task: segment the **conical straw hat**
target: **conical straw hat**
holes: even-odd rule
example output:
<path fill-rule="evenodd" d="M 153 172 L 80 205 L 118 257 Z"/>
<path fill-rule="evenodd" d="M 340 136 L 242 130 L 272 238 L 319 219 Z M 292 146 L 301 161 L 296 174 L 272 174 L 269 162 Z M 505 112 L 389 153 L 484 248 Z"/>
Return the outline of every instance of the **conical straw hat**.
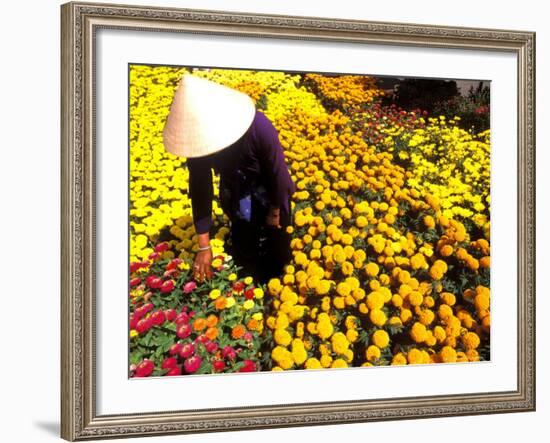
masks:
<path fill-rule="evenodd" d="M 190 74 L 185 74 L 178 85 L 163 132 L 163 140 L 166 151 L 176 155 L 186 157 L 201 157 L 224 149 L 239 139 L 250 126 L 255 115 L 255 104 L 248 95 L 230 88 Z"/>

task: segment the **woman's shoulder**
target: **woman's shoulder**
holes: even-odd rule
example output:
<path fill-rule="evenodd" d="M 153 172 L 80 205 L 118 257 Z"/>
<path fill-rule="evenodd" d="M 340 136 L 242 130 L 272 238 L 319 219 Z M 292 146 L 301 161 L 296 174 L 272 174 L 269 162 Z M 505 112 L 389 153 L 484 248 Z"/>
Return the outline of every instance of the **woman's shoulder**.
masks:
<path fill-rule="evenodd" d="M 259 137 L 271 136 L 277 133 L 276 129 L 270 119 L 260 110 L 256 110 L 256 113 L 253 122 L 253 128 L 254 136 Z"/>

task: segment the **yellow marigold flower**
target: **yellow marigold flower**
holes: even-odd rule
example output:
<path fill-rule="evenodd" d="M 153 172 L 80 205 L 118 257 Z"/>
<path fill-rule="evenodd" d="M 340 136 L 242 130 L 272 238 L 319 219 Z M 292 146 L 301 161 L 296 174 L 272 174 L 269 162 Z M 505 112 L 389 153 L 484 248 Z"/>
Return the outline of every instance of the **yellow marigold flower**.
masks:
<path fill-rule="evenodd" d="M 406 356 L 402 353 L 401 352 L 399 353 L 394 355 L 391 362 L 391 365 L 405 365 L 407 364 L 407 360 Z"/>
<path fill-rule="evenodd" d="M 308 358 L 304 365 L 305 369 L 321 369 L 322 367 L 321 362 L 316 358 Z"/>
<path fill-rule="evenodd" d="M 331 368 L 347 368 L 348 366 L 347 362 L 343 359 L 342 358 L 338 358 L 333 361 L 331 365 Z"/>
<path fill-rule="evenodd" d="M 301 339 L 295 339 L 293 340 L 292 341 L 292 347 L 291 351 L 292 357 L 294 361 L 297 365 L 301 365 L 302 364 L 306 361 L 307 357 L 307 353 L 305 349 L 304 344 Z"/>
<path fill-rule="evenodd" d="M 273 350 L 271 354 L 272 359 L 283 369 L 289 369 L 293 366 L 294 362 L 292 358 L 292 355 L 289 350 L 284 347 L 280 346 L 276 346 Z"/>
<path fill-rule="evenodd" d="M 135 329 L 131 329 L 130 332 L 130 338 L 133 338 L 139 335 L 139 334 Z"/>
<path fill-rule="evenodd" d="M 253 308 L 254 307 L 254 303 L 253 300 L 247 300 L 243 303 L 243 307 L 245 310 L 249 310 Z"/>
<path fill-rule="evenodd" d="M 373 342 L 377 347 L 382 349 L 387 347 L 389 345 L 389 341 L 390 339 L 388 333 L 384 330 L 376 330 L 372 336 L 372 340 Z"/>
<path fill-rule="evenodd" d="M 320 362 L 322 367 L 324 368 L 328 368 L 331 366 L 332 362 L 332 357 L 331 357 L 328 355 L 325 354 L 320 357 Z"/>
<path fill-rule="evenodd" d="M 484 310 L 488 310 L 490 306 L 490 301 L 489 296 L 485 293 L 479 293 L 475 296 L 474 303 L 475 306 L 478 311 Z"/>
<path fill-rule="evenodd" d="M 380 348 L 379 348 L 375 345 L 370 345 L 367 349 L 365 353 L 365 356 L 368 361 L 373 362 L 374 362 L 380 358 L 381 354 Z"/>
<path fill-rule="evenodd" d="M 401 284 L 399 288 L 399 293 L 402 297 L 406 297 L 412 292 L 412 288 L 409 285 L 405 284 Z"/>
<path fill-rule="evenodd" d="M 456 298 L 454 294 L 447 292 L 442 292 L 440 295 L 440 297 L 445 304 L 451 306 L 453 306 L 456 302 Z"/>
<path fill-rule="evenodd" d="M 397 307 L 401 307 L 403 303 L 403 299 L 400 295 L 396 294 L 395 293 L 392 297 L 392 302 L 393 306 Z"/>
<path fill-rule="evenodd" d="M 357 341 L 359 334 L 356 329 L 348 329 L 346 332 L 346 337 L 351 343 L 355 343 Z"/>
<path fill-rule="evenodd" d="M 324 295 L 329 293 L 331 285 L 329 280 L 320 280 L 315 289 L 316 293 L 319 295 Z"/>
<path fill-rule="evenodd" d="M 334 328 L 331 322 L 329 321 L 324 321 L 317 323 L 317 333 L 321 339 L 326 339 L 331 336 L 334 330 Z"/>
<path fill-rule="evenodd" d="M 455 349 L 449 346 L 445 346 L 441 349 L 440 353 L 440 357 L 443 363 L 449 363 L 456 362 L 457 358 L 457 353 Z"/>
<path fill-rule="evenodd" d="M 451 245 L 445 244 L 447 245 L 443 245 L 440 249 L 440 254 L 444 257 L 449 257 L 454 251 L 453 247 Z"/>
<path fill-rule="evenodd" d="M 273 335 L 274 339 L 276 343 L 283 346 L 287 346 L 291 343 L 292 337 L 289 332 L 285 329 L 276 329 Z"/>
<path fill-rule="evenodd" d="M 477 348 L 480 344 L 480 340 L 479 336 L 475 333 L 473 332 L 469 332 L 462 336 L 462 341 L 464 345 L 467 350 L 472 350 Z"/>
<path fill-rule="evenodd" d="M 407 360 L 409 364 L 423 364 L 424 362 L 424 356 L 422 352 L 418 349 L 414 348 L 407 353 Z"/>
<path fill-rule="evenodd" d="M 376 309 L 381 309 L 384 305 L 384 299 L 383 295 L 379 292 L 377 291 L 373 291 L 367 295 L 366 303 L 369 309 L 373 310 Z"/>
<path fill-rule="evenodd" d="M 283 312 L 279 312 L 276 318 L 275 323 L 275 328 L 278 329 L 284 329 L 288 327 L 289 325 L 289 320 L 287 315 Z"/>
<path fill-rule="evenodd" d="M 410 335 L 413 340 L 417 343 L 421 343 L 425 341 L 427 337 L 427 333 L 426 326 L 421 323 L 417 322 L 415 322 L 412 327 L 410 331 Z"/>
<path fill-rule="evenodd" d="M 256 287 L 253 291 L 255 298 L 262 298 L 264 296 L 264 292 L 262 288 Z"/>
<path fill-rule="evenodd" d="M 443 320 L 450 318 L 453 314 L 452 308 L 448 305 L 444 304 L 441 304 L 438 309 L 438 313 L 439 317 Z"/>
<path fill-rule="evenodd" d="M 434 228 L 435 226 L 435 221 L 433 217 L 429 215 L 426 215 L 423 220 L 426 227 L 430 229 Z"/>
<path fill-rule="evenodd" d="M 218 298 L 221 294 L 221 291 L 218 289 L 212 289 L 209 294 L 209 298 L 214 300 Z"/>
<path fill-rule="evenodd" d="M 336 288 L 337 293 L 342 296 L 346 296 L 350 294 L 351 292 L 351 288 L 349 284 L 345 282 L 339 282 Z"/>
<path fill-rule="evenodd" d="M 400 316 L 400 318 L 403 323 L 407 323 L 412 317 L 412 313 L 411 310 L 407 309 L 401 309 Z"/>
<path fill-rule="evenodd" d="M 347 350 L 349 347 L 349 342 L 346 337 L 342 332 L 337 332 L 332 335 L 331 340 L 332 347 L 334 351 L 338 354 L 344 354 Z"/>
<path fill-rule="evenodd" d="M 387 321 L 387 317 L 385 313 L 382 310 L 378 309 L 374 309 L 370 311 L 369 316 L 370 319 L 373 324 L 380 327 L 384 325 Z"/>
<path fill-rule="evenodd" d="M 374 277 L 378 275 L 379 271 L 379 267 L 376 263 L 370 262 L 365 266 L 365 270 L 366 274 L 370 277 Z"/>
<path fill-rule="evenodd" d="M 419 321 L 419 322 L 426 326 L 430 325 L 435 319 L 435 315 L 433 311 L 429 309 L 425 309 L 421 311 L 422 312 L 418 315 Z"/>
<path fill-rule="evenodd" d="M 336 309 L 344 309 L 346 305 L 345 298 L 343 297 L 334 297 L 333 300 L 333 304 Z"/>
<path fill-rule="evenodd" d="M 226 302 L 226 308 L 230 308 L 236 304 L 236 301 L 234 297 L 227 297 Z"/>
<path fill-rule="evenodd" d="M 280 281 L 276 278 L 272 278 L 268 283 L 268 288 L 271 295 L 278 295 L 282 288 Z"/>
<path fill-rule="evenodd" d="M 237 279 L 237 275 L 234 273 L 232 273 L 228 276 L 228 280 L 231 281 L 235 281 Z"/>
<path fill-rule="evenodd" d="M 413 292 L 409 293 L 408 298 L 409 303 L 413 306 L 420 306 L 423 302 L 423 296 L 417 291 L 411 291 Z"/>

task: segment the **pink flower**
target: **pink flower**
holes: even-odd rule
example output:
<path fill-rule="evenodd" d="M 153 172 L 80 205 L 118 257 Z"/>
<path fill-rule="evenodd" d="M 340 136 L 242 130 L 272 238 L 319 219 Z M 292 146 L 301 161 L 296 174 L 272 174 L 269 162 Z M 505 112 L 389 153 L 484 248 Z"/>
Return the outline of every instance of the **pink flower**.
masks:
<path fill-rule="evenodd" d="M 252 341 L 253 337 L 253 334 L 251 332 L 247 331 L 243 336 L 243 339 L 246 341 Z"/>
<path fill-rule="evenodd" d="M 188 358 L 184 361 L 184 367 L 186 372 L 190 374 L 194 373 L 201 367 L 202 361 L 201 357 L 197 356 L 193 356 Z"/>
<path fill-rule="evenodd" d="M 222 350 L 222 356 L 231 360 L 234 360 L 236 357 L 236 353 L 234 349 L 230 346 L 225 346 Z"/>
<path fill-rule="evenodd" d="M 192 281 L 190 281 L 185 284 L 183 289 L 184 293 L 188 294 L 192 292 L 197 286 L 196 282 Z"/>
<path fill-rule="evenodd" d="M 205 344 L 205 350 L 206 348 L 207 352 L 212 353 L 216 352 L 218 350 L 219 346 L 216 342 L 210 341 L 206 343 Z"/>

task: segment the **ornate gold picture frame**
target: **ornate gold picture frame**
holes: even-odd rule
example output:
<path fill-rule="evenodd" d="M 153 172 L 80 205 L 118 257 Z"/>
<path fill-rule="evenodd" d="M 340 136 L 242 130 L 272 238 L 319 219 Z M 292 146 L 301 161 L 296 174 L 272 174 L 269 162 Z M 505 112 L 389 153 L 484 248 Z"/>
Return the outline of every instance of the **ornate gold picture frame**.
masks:
<path fill-rule="evenodd" d="M 196 10 L 71 2 L 61 5 L 61 154 L 61 437 L 70 441 L 104 438 L 204 432 L 404 419 L 531 411 L 535 410 L 535 36 L 533 32 L 394 23 Z M 102 29 L 132 32 L 181 33 L 192 35 L 209 35 L 307 41 L 436 49 L 461 49 L 514 54 L 517 58 L 517 288 L 512 288 L 517 304 L 517 389 L 504 391 L 332 401 L 269 405 L 233 407 L 220 407 L 214 403 L 206 408 L 180 411 L 168 410 L 135 413 L 130 411 L 118 414 L 98 415 L 96 356 L 98 345 L 96 331 L 96 251 L 99 246 L 96 234 L 96 188 L 98 177 L 96 167 L 96 91 L 98 79 L 96 73 L 96 33 Z"/>

